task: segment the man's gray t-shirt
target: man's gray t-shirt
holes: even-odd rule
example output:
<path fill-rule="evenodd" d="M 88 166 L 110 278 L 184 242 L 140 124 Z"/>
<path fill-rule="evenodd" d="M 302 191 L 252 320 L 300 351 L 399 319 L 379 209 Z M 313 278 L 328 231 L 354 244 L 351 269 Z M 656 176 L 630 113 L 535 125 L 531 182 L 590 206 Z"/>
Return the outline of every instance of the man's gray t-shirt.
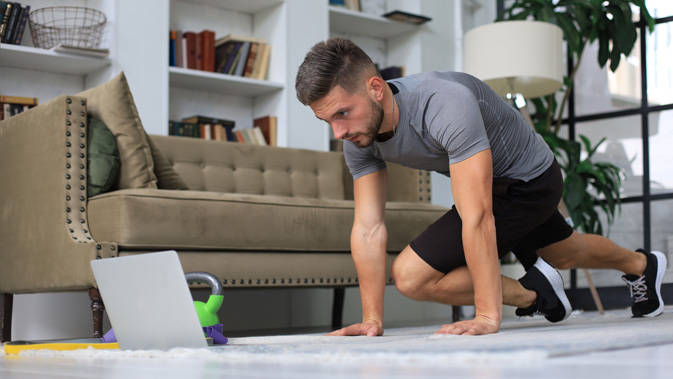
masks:
<path fill-rule="evenodd" d="M 460 162 L 483 150 L 491 148 L 494 177 L 504 177 L 528 181 L 542 174 L 553 162 L 553 154 L 539 134 L 535 133 L 519 112 L 502 99 L 483 82 L 467 74 L 456 72 L 427 72 L 389 81 L 399 92 L 395 95 L 399 111 L 399 124 L 393 137 L 385 142 L 376 141 L 369 147 L 359 148 L 350 141 L 344 140 L 344 151 L 347 164 L 354 179 L 384 169 L 387 161 L 418 169 L 433 171 L 450 176 L 449 164 Z"/>

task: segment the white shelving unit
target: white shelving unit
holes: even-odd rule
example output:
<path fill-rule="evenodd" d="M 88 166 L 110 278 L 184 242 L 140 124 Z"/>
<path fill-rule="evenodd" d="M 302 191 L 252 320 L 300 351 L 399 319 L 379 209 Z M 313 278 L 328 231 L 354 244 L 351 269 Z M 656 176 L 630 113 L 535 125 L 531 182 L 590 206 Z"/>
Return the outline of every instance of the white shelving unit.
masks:
<path fill-rule="evenodd" d="M 310 109 L 297 102 L 294 87 L 296 71 L 306 53 L 316 42 L 324 40 L 337 33 L 367 39 L 363 46 L 371 55 L 383 54 L 382 65 L 404 65 L 409 73 L 422 71 L 419 32 L 422 27 L 328 5 L 327 0 L 70 0 L 69 4 L 99 9 L 109 17 L 104 45 L 110 49 L 110 57 L 105 59 L 68 55 L 31 47 L 30 34 L 25 35 L 23 46 L 0 45 L 0 67 L 3 71 L 0 88 L 4 94 L 37 95 L 42 103 L 59 93 L 75 93 L 99 84 L 124 71 L 127 77 L 145 129 L 151 134 L 167 134 L 167 122 L 198 114 L 235 120 L 238 128 L 250 128 L 254 118 L 269 115 L 278 117 L 278 140 L 280 146 L 328 150 L 330 129 L 315 118 Z M 265 39 L 272 45 L 271 58 L 267 80 L 258 80 L 222 74 L 168 66 L 168 32 L 172 29 L 199 32 L 204 29 L 214 30 L 218 39 L 229 33 L 248 35 Z M 388 0 L 396 8 L 405 4 L 419 9 L 424 0 Z M 49 0 L 34 0 L 31 4 L 35 9 L 53 5 Z M 368 51 L 367 44 L 377 46 Z"/>

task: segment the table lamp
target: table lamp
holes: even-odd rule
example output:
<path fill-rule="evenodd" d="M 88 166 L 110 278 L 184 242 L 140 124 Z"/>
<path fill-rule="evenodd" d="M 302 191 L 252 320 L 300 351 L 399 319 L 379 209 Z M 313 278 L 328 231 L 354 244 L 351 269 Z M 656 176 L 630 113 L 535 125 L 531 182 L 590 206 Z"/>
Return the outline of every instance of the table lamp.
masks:
<path fill-rule="evenodd" d="M 509 94 L 520 94 L 527 98 L 532 98 L 550 94 L 560 89 L 563 83 L 563 33 L 561 28 L 551 23 L 535 21 L 504 21 L 481 26 L 468 31 L 464 37 L 464 71 L 484 81 L 501 96 L 505 97 Z"/>

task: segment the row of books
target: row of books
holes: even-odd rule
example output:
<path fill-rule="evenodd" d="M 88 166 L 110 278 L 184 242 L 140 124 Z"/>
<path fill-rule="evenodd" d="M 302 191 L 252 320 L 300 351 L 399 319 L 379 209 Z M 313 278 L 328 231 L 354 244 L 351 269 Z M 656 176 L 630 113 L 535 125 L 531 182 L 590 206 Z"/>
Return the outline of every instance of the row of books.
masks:
<path fill-rule="evenodd" d="M 23 112 L 37 105 L 39 99 L 31 97 L 11 96 L 0 96 L 0 121 L 8 118 Z"/>
<path fill-rule="evenodd" d="M 26 25 L 27 24 L 30 10 L 30 5 L 23 6 L 17 2 L 0 1 L 0 42 L 8 44 L 20 45 L 22 40 Z"/>
<path fill-rule="evenodd" d="M 215 34 L 213 31 L 205 29 L 198 33 L 190 31 L 182 32 L 178 30 L 171 30 L 169 42 L 169 64 L 170 66 L 194 69 L 213 72 L 214 70 Z"/>
<path fill-rule="evenodd" d="M 217 40 L 215 54 L 216 72 L 264 80 L 267 76 L 269 65 L 271 50 L 271 45 L 262 39 L 238 35 L 230 34 Z"/>
<path fill-rule="evenodd" d="M 230 34 L 216 40 L 214 32 L 206 29 L 198 33 L 187 31 L 171 30 L 169 40 L 169 66 L 179 67 L 228 74 L 257 79 L 266 79 L 270 59 L 271 47 L 265 40 L 257 38 Z"/>
<path fill-rule="evenodd" d="M 249 144 L 277 146 L 277 118 L 272 116 L 265 116 L 253 120 L 253 128 L 234 130 L 235 126 L 234 121 L 203 116 L 193 116 L 177 121 L 169 121 L 169 135 L 198 138 L 213 140 L 245 143 Z"/>

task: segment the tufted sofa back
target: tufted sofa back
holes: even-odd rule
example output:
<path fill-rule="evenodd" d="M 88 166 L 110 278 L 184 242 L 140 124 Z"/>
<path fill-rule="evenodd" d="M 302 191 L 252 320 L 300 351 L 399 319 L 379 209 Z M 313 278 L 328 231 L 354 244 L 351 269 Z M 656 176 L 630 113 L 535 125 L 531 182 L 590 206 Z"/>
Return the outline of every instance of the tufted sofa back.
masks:
<path fill-rule="evenodd" d="M 151 135 L 152 140 L 191 190 L 232 193 L 338 200 L 344 200 L 343 155 L 339 153 L 249 145 L 237 143 L 204 140 L 193 138 Z"/>

